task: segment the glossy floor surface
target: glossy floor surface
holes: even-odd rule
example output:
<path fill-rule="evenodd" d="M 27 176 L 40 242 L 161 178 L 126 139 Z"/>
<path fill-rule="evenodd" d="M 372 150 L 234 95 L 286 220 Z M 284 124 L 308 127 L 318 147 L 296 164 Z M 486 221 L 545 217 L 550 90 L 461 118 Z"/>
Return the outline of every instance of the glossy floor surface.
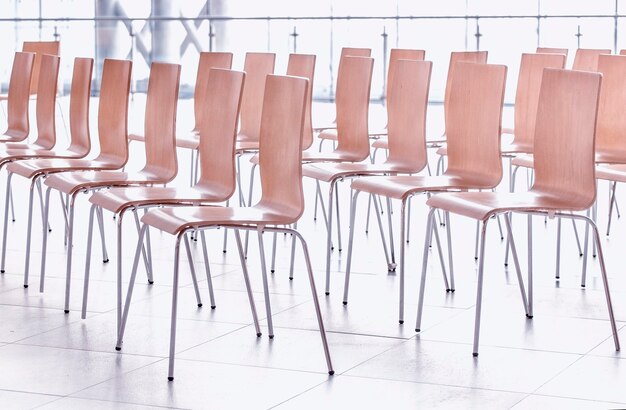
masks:
<path fill-rule="evenodd" d="M 10 223 L 6 273 L 0 275 L 0 407 L 4 409 L 131 409 L 164 408 L 220 409 L 311 408 L 448 408 L 452 409 L 621 408 L 626 407 L 626 360 L 613 346 L 597 259 L 591 259 L 586 289 L 580 286 L 582 262 L 569 221 L 563 224 L 561 280 L 554 279 L 556 221 L 534 218 L 534 279 L 535 317 L 531 320 L 525 318 L 513 267 L 504 267 L 504 246 L 494 220 L 488 234 L 480 357 L 471 357 L 477 270 L 474 255 L 475 222 L 453 216 L 451 222 L 457 292 L 445 293 L 435 247 L 430 258 L 422 332 L 414 332 L 426 212 L 422 196 L 413 200 L 407 256 L 406 323 L 397 324 L 398 279 L 396 272 L 388 272 L 374 215 L 366 232 L 367 197 L 362 194 L 357 216 L 353 270 L 348 306 L 342 305 L 343 277 L 347 255 L 349 182 L 340 183 L 342 253 L 336 246 L 332 256 L 331 295 L 324 295 L 325 227 L 321 217 L 313 221 L 314 183 L 306 181 L 307 208 L 299 227 L 311 249 L 316 281 L 336 373 L 328 377 L 316 324 L 311 295 L 301 254 L 297 253 L 294 280 L 289 280 L 290 237 L 277 237 L 276 269 L 269 280 L 276 338 L 255 336 L 234 239 L 230 234 L 226 253 L 222 252 L 223 230 L 207 232 L 217 308 L 197 307 L 186 259 L 182 258 L 175 382 L 166 381 L 174 237 L 154 231 L 152 239 L 156 283 L 148 285 L 140 267 L 122 352 L 115 352 L 115 221 L 105 212 L 106 237 L 111 263 L 101 264 L 98 240 L 94 245 L 88 319 L 79 318 L 87 227 L 87 196 L 78 197 L 70 314 L 63 314 L 65 259 L 63 222 L 58 201 L 53 202 L 45 294 L 38 291 L 41 228 L 38 218 L 34 223 L 31 287 L 22 287 L 26 221 L 27 183 L 15 177 L 16 222 Z M 608 195 L 605 182 L 599 186 L 599 224 L 609 272 L 610 284 L 621 336 L 626 344 L 626 280 L 623 269 L 626 222 L 615 217 L 610 237 L 605 236 Z M 251 236 L 248 262 L 259 315 L 265 316 L 257 239 Z M 134 223 L 127 217 L 123 260 L 125 284 L 129 275 L 136 238 Z M 526 218 L 518 217 L 513 220 L 524 276 L 526 267 Z M 180 186 L 188 182 L 189 151 L 180 151 Z M 441 106 L 432 106 L 430 133 L 440 132 Z M 141 126 L 142 99 L 136 98 L 131 119 L 135 128 Z M 192 251 L 198 272 L 204 272 L 200 242 L 193 242 Z M 131 145 L 131 167 L 142 165 L 140 144 Z M 618 186 L 618 201 L 626 213 L 626 196 Z M 264 237 L 269 263 L 272 239 L 268 232 Z M 180 102 L 181 114 L 190 110 L 189 102 Z M 517 187 L 525 187 L 526 174 L 523 170 Z M 392 216 L 397 234 L 398 203 Z M 207 303 L 206 279 L 199 284 Z M 247 189 L 247 168 L 244 164 L 244 189 Z M 4 171 L 0 191 L 4 192 Z"/>

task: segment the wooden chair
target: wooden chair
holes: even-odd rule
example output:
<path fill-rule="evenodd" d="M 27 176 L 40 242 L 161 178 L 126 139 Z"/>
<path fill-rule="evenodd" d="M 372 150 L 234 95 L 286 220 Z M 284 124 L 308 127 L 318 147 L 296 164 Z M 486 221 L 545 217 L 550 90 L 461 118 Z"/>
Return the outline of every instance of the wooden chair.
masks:
<path fill-rule="evenodd" d="M 20 52 L 16 52 L 14 58 L 9 85 L 9 91 L 7 97 L 7 129 L 0 137 L 0 142 L 16 142 L 25 140 L 28 136 L 29 132 L 29 94 L 35 55 L 32 53 Z"/>
<path fill-rule="evenodd" d="M 506 66 L 458 62 L 455 67 L 455 73 L 451 80 L 445 126 L 446 126 L 449 159 L 446 171 L 440 176 L 385 176 L 365 177 L 354 180 L 351 185 L 356 195 L 361 191 L 401 201 L 400 222 L 400 261 L 399 265 L 400 289 L 399 322 L 404 323 L 404 304 L 405 214 L 406 202 L 415 194 L 476 189 L 492 189 L 498 185 L 502 176 L 502 164 L 500 154 L 500 131 L 506 72 Z M 449 255 L 449 282 L 444 272 L 444 281 L 447 291 L 455 291 L 452 259 Z M 344 303 L 347 303 L 349 276 L 347 270 L 344 291 Z M 450 246 L 450 235 L 449 216 L 445 214 L 446 224 L 448 228 L 448 246 Z"/>
<path fill-rule="evenodd" d="M 435 195 L 426 202 L 431 208 L 428 217 L 416 327 L 416 331 L 420 331 L 428 260 L 428 242 L 434 228 L 434 210 L 439 209 L 478 220 L 482 223 L 473 348 L 474 357 L 478 354 L 487 223 L 493 215 L 510 212 L 522 213 L 528 215 L 528 290 L 526 295 L 517 257 L 513 254 L 526 316 L 533 318 L 532 275 L 532 215 L 545 215 L 584 220 L 593 230 L 597 247 L 612 333 L 616 350 L 620 349 L 619 340 L 615 323 L 599 233 L 592 220 L 581 215 L 573 215 L 565 212 L 586 210 L 595 202 L 596 192 L 594 151 L 596 123 L 602 76 L 597 73 L 551 69 L 545 69 L 537 114 L 534 148 L 535 166 L 535 178 L 532 188 L 527 193 L 466 192 Z M 512 233 L 507 217 L 505 218 L 510 237 Z"/>
<path fill-rule="evenodd" d="M 89 200 L 91 204 L 87 242 L 87 256 L 85 272 L 82 317 L 86 317 L 87 296 L 89 281 L 91 248 L 93 233 L 93 218 L 96 210 L 107 209 L 122 219 L 126 211 L 131 210 L 135 213 L 141 208 L 146 209 L 157 206 L 166 206 L 197 205 L 224 202 L 232 195 L 235 189 L 235 169 L 234 152 L 240 102 L 246 73 L 212 68 L 205 85 L 208 91 L 203 99 L 202 121 L 197 130 L 199 135 L 200 177 L 194 186 L 186 189 L 163 187 L 117 187 L 94 193 Z M 207 279 L 212 308 L 215 308 L 215 303 L 205 239 L 203 230 L 201 235 Z M 189 257 L 190 268 L 196 284 L 193 261 Z M 196 293 L 198 306 L 203 306 L 197 286 Z M 122 242 L 122 231 L 118 231 L 118 241 Z M 188 258 L 191 254 L 186 240 L 185 242 Z"/>
<path fill-rule="evenodd" d="M 41 180 L 53 174 L 66 171 L 107 170 L 121 169 L 126 163 L 128 158 L 127 135 L 128 98 L 129 94 L 132 63 L 130 61 L 105 59 L 103 66 L 98 112 L 98 134 L 100 149 L 99 155 L 95 159 L 73 158 L 50 158 L 23 160 L 10 163 L 7 167 L 9 185 L 13 175 L 18 175 L 31 180 L 31 192 L 33 186 L 40 186 Z M 89 142 L 88 110 L 78 102 L 74 106 L 74 95 L 79 94 L 79 87 L 73 87 L 70 114 L 70 124 L 72 132 L 73 147 Z M 44 208 L 40 284 L 40 291 L 43 292 L 45 275 L 48 223 L 49 197 L 50 190 L 48 190 Z M 98 213 L 98 219 L 102 236 L 103 262 L 109 262 L 104 241 L 102 213 Z M 30 255 L 27 251 L 25 260 L 24 287 L 28 286 L 29 266 Z M 6 247 L 3 247 L 2 260 L 4 261 Z M 26 237 L 30 238 L 31 223 L 28 230 Z M 81 111 L 78 107 L 82 107 L 86 111 Z"/>
<path fill-rule="evenodd" d="M 572 68 L 574 70 L 579 70 L 597 72 L 598 70 L 598 59 L 601 54 L 611 54 L 611 49 L 582 49 L 578 48 L 576 52 Z"/>
<path fill-rule="evenodd" d="M 25 41 L 23 44 L 22 51 L 27 52 L 35 53 L 35 58 L 33 68 L 33 72 L 30 87 L 30 94 L 34 95 L 38 94 L 39 86 L 41 84 L 39 80 L 39 75 L 42 65 L 45 66 L 45 63 L 42 58 L 45 55 L 60 56 L 60 41 Z M 57 83 L 55 82 L 55 87 Z"/>
<path fill-rule="evenodd" d="M 258 235 L 269 337 L 273 338 L 274 334 L 262 237 L 263 232 L 290 232 L 301 241 L 308 272 L 312 298 L 315 309 L 329 374 L 334 374 L 329 352 L 311 265 L 305 240 L 296 230 L 276 227 L 295 223 L 304 211 L 301 164 L 302 146 L 302 133 L 308 80 L 301 78 L 268 75 L 264 98 L 260 132 L 259 160 L 262 190 L 262 196 L 259 202 L 253 206 L 244 208 L 220 207 L 191 207 L 165 208 L 149 211 L 142 219 L 144 225 L 141 231 L 136 252 L 125 305 L 123 319 L 118 337 L 117 348 L 121 346 L 128 315 L 143 239 L 149 225 L 175 236 L 173 288 L 168 379 L 173 381 L 175 350 L 180 243 L 189 230 L 214 228 L 219 226 L 235 229 L 236 236 L 246 287 L 258 338 L 261 334 L 250 286 L 240 237 L 239 230 L 256 230 Z"/>
<path fill-rule="evenodd" d="M 175 123 L 180 73 L 180 64 L 153 63 L 151 67 L 146 105 L 145 126 L 146 139 L 145 143 L 146 163 L 143 169 L 135 173 L 115 171 L 93 171 L 87 172 L 75 171 L 56 173 L 46 179 L 45 184 L 48 188 L 46 194 L 46 214 L 49 207 L 49 195 L 51 188 L 69 196 L 68 219 L 65 312 L 69 313 L 69 293 L 71 281 L 72 255 L 72 248 L 74 225 L 74 207 L 78 194 L 115 186 L 166 184 L 175 177 L 177 170 L 177 161 L 175 147 Z M 121 282 L 122 244 L 119 239 L 117 243 L 118 301 L 118 321 L 121 314 Z M 118 233 L 122 228 L 122 219 L 116 219 Z M 148 275 L 151 282 L 151 264 L 148 262 Z M 127 150 L 127 142 L 122 149 Z"/>

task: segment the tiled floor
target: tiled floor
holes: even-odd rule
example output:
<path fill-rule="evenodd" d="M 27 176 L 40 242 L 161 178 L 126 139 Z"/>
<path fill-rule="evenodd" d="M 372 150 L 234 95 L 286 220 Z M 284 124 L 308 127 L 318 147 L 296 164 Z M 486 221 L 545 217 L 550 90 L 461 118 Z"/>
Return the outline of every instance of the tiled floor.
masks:
<path fill-rule="evenodd" d="M 569 408 L 594 409 L 626 407 L 626 360 L 613 347 L 598 262 L 592 258 L 586 289 L 580 287 L 580 262 L 570 223 L 564 224 L 561 280 L 554 280 L 555 222 L 534 218 L 535 318 L 525 319 L 514 270 L 503 267 L 504 245 L 493 222 L 488 237 L 480 357 L 471 357 L 477 265 L 473 258 L 475 222 L 452 217 L 456 293 L 445 293 L 435 251 L 430 261 L 422 333 L 414 331 L 425 216 L 424 198 L 415 198 L 408 246 L 405 325 L 397 324 L 398 277 L 387 270 L 375 221 L 365 235 L 366 200 L 359 207 L 349 305 L 341 304 L 347 245 L 348 184 L 341 184 L 343 251 L 332 253 L 331 294 L 324 296 L 325 226 L 313 220 L 313 201 L 309 201 L 300 225 L 311 249 L 316 281 L 336 374 L 328 377 L 303 261 L 298 253 L 293 282 L 288 279 L 290 238 L 279 234 L 275 272 L 269 280 L 276 338 L 256 338 L 233 237 L 228 238 L 227 253 L 222 252 L 223 231 L 208 231 L 211 265 L 218 308 L 197 307 L 186 261 L 182 258 L 175 382 L 166 381 L 174 238 L 154 231 L 152 238 L 156 283 L 149 286 L 140 271 L 122 351 L 115 352 L 115 226 L 109 214 L 104 218 L 111 263 L 101 264 L 99 244 L 95 242 L 87 320 L 80 320 L 87 209 L 85 197 L 79 198 L 70 314 L 62 312 L 65 268 L 62 220 L 56 202 L 53 207 L 45 293 L 38 292 L 41 229 L 35 219 L 30 288 L 22 288 L 25 229 L 26 184 L 17 178 L 15 193 L 17 220 L 10 224 L 6 274 L 0 275 L 0 409 L 21 409 L 274 408 L 451 408 L 504 409 Z M 626 279 L 623 274 L 626 222 L 615 218 L 611 236 L 603 238 L 620 336 L 626 338 Z M 256 238 L 251 238 L 248 258 L 253 290 L 264 333 L 266 322 Z M 136 235 L 132 222 L 127 224 L 123 264 L 127 281 Z M 523 270 L 526 266 L 526 225 L 519 217 L 514 224 Z M 600 184 L 599 227 L 606 227 L 607 186 Z M 185 184 L 188 179 L 188 152 L 181 152 L 181 177 L 174 183 Z M 200 278 L 204 271 L 199 242 L 191 245 Z M 132 166 L 141 165 L 141 144 L 131 147 Z M 132 117 L 133 124 L 141 124 L 141 98 L 137 97 Z M 201 296 L 208 301 L 205 278 L 200 280 Z M 314 184 L 306 180 L 307 200 L 312 198 Z M 270 261 L 271 235 L 266 234 L 266 250 Z M 432 106 L 433 123 L 440 114 L 440 106 Z M 626 197 L 618 189 L 618 198 L 626 208 Z M 188 102 L 182 102 L 180 112 L 188 112 Z"/>

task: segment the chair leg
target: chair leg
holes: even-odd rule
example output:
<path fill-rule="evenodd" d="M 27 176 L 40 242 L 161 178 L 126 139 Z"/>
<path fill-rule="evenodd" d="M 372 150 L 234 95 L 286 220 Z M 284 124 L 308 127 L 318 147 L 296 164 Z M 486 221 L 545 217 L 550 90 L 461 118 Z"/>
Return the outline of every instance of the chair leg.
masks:
<path fill-rule="evenodd" d="M 188 235 L 184 234 L 183 236 L 185 247 L 187 257 L 195 293 L 198 307 L 202 307 L 202 302 L 197 280 L 193 259 L 190 248 L 189 243 Z"/>
<path fill-rule="evenodd" d="M 275 232 L 273 233 L 272 248 L 272 254 L 270 271 L 271 273 L 275 273 L 276 250 L 277 246 L 277 233 Z"/>
<path fill-rule="evenodd" d="M 577 227 L 576 222 L 573 218 L 572 220 L 572 224 L 575 237 L 579 253 L 579 256 L 582 256 L 583 252 L 581 247 L 580 240 Z"/>
<path fill-rule="evenodd" d="M 356 229 L 355 222 L 356 208 L 358 196 L 360 193 L 360 191 L 356 190 L 353 195 L 351 203 L 350 214 L 349 237 L 348 247 L 348 251 L 344 283 L 343 302 L 344 305 L 347 305 L 348 301 L 349 284 L 351 269 L 353 246 L 354 233 Z M 372 197 L 370 194 L 370 198 Z"/>
<path fill-rule="evenodd" d="M 42 186 L 41 182 L 41 178 L 35 177 L 37 190 L 38 191 L 39 201 L 42 219 L 44 225 L 43 226 L 50 232 L 52 231 L 51 227 L 49 223 L 45 223 L 44 218 L 44 204 Z"/>
<path fill-rule="evenodd" d="M 434 208 L 430 208 L 427 219 L 426 230 L 423 251 L 422 271 L 421 276 L 417 311 L 417 315 L 415 329 L 416 333 L 421 331 L 421 322 L 423 310 L 423 305 L 424 299 L 426 278 L 429 254 L 429 245 L 435 221 L 434 216 L 436 209 Z"/>
<path fill-rule="evenodd" d="M 199 154 L 199 149 L 196 150 L 195 158 L 195 162 L 194 167 L 195 167 L 195 171 L 193 175 L 194 176 L 193 183 L 194 185 L 199 179 Z"/>
<path fill-rule="evenodd" d="M 97 219 L 100 232 L 102 252 L 102 257 L 103 263 L 108 263 L 109 259 L 107 250 L 106 245 L 104 225 L 103 218 L 103 213 L 102 208 L 98 207 L 97 206 L 96 213 Z"/>
<path fill-rule="evenodd" d="M 608 237 L 610 233 L 613 210 L 615 202 L 616 185 L 616 181 L 613 181 L 611 186 L 611 190 L 609 205 L 608 218 L 606 234 Z"/>
<path fill-rule="evenodd" d="M 325 221 L 326 225 L 328 220 L 328 219 L 322 195 L 319 181 L 316 180 L 316 195 L 317 197 L 316 202 L 319 200 L 320 207 L 322 211 L 323 217 Z M 314 220 L 316 220 L 316 217 L 317 213 L 316 211 Z"/>
<path fill-rule="evenodd" d="M 223 243 L 223 253 L 226 253 L 227 251 L 227 230 L 228 229 L 224 228 Z M 230 199 L 226 201 L 226 205 L 228 208 Z"/>
<path fill-rule="evenodd" d="M 410 243 L 410 233 L 411 223 L 410 225 L 411 217 L 411 213 L 412 205 L 411 198 L 409 198 L 407 206 L 406 228 L 406 235 L 405 239 L 406 243 Z"/>
<path fill-rule="evenodd" d="M 475 246 L 474 259 L 477 260 L 478 260 L 479 245 L 480 236 L 479 238 L 480 227 L 480 223 L 478 220 L 476 223 L 475 242 Z M 505 266 L 507 266 L 507 262 L 505 260 Z"/>
<path fill-rule="evenodd" d="M 259 324 L 257 312 L 250 283 L 246 260 L 243 252 L 243 248 L 239 230 L 234 230 L 235 237 L 240 258 L 247 294 L 250 306 L 257 337 L 259 337 L 262 335 Z"/>
<path fill-rule="evenodd" d="M 73 245 L 74 212 L 75 202 L 75 195 L 72 195 L 69 200 L 69 212 L 68 217 L 69 223 L 67 239 L 67 251 L 66 274 L 65 299 L 64 308 L 64 313 L 69 313 L 70 290 L 71 284 L 71 271 L 72 267 Z"/>
<path fill-rule="evenodd" d="M 29 266 L 31 243 L 32 221 L 33 206 L 34 196 L 34 188 L 35 184 L 31 182 L 29 192 L 29 200 L 27 222 L 27 227 L 26 250 L 26 256 L 24 276 L 24 282 L 23 284 L 24 288 L 28 288 L 29 270 Z"/>
<path fill-rule="evenodd" d="M 241 174 L 240 159 L 241 155 L 237 155 L 236 168 L 236 170 L 237 174 L 236 174 L 238 190 L 239 198 L 239 206 L 246 206 L 244 197 L 243 192 L 243 188 L 241 182 Z"/>
<path fill-rule="evenodd" d="M 94 215 L 97 211 L 97 205 L 93 204 L 90 206 L 89 218 L 87 240 L 86 256 L 85 261 L 84 281 L 83 286 L 83 297 L 81 313 L 81 318 L 85 319 L 86 317 L 88 298 L 90 271 L 91 254 L 93 234 Z"/>
<path fill-rule="evenodd" d="M 561 218 L 558 218 L 557 223 L 557 233 L 556 254 L 556 262 L 555 277 L 556 279 L 560 279 L 560 267 L 561 245 L 561 225 L 562 223 Z"/>
<path fill-rule="evenodd" d="M 452 289 L 449 283 L 446 271 L 444 257 L 442 251 L 441 243 L 438 230 L 436 224 L 433 227 L 433 232 L 438 252 L 439 259 L 442 271 L 442 274 L 444 282 L 444 287 L 446 292 L 450 292 Z M 451 255 L 451 247 L 449 247 L 449 251 Z M 430 242 L 432 242 L 432 236 L 431 234 Z M 449 244 L 450 246 L 450 241 Z"/>
<path fill-rule="evenodd" d="M 148 226 L 145 239 L 146 241 L 145 250 L 148 262 L 149 270 L 148 277 L 148 281 L 154 283 L 153 276 L 153 262 L 151 248 L 151 242 L 150 227 Z M 148 209 L 144 207 L 144 215 L 147 213 Z M 197 235 L 197 231 L 193 231 L 192 234 Z M 196 236 L 194 236 L 194 240 L 198 240 Z"/>
<path fill-rule="evenodd" d="M 122 211 L 116 220 L 117 224 L 117 267 L 116 271 L 117 291 L 117 325 L 119 329 L 121 325 L 122 315 L 122 248 L 122 225 L 124 213 Z M 144 237 L 142 236 L 141 246 L 140 250 L 143 250 L 143 241 Z"/>
<path fill-rule="evenodd" d="M 248 205 L 251 205 L 252 203 L 253 188 L 254 182 L 254 176 L 256 165 L 257 164 L 253 164 L 250 171 L 250 182 L 249 186 Z M 246 230 L 244 237 L 244 253 L 247 259 L 248 244 L 249 242 L 249 235 L 250 231 Z"/>
<path fill-rule="evenodd" d="M 269 291 L 264 247 L 263 238 L 263 232 L 261 227 L 257 227 L 257 235 L 259 244 L 259 248 L 261 264 L 261 268 L 263 284 L 264 292 L 265 305 L 267 318 L 269 338 L 273 339 L 274 335 L 273 328 L 273 321 L 270 302 Z"/>
<path fill-rule="evenodd" d="M 49 186 L 46 191 L 45 203 L 44 210 L 44 222 L 42 225 L 43 230 L 42 241 L 42 250 L 40 268 L 40 292 L 44 292 L 44 285 L 46 264 L 47 246 L 48 236 L 45 231 L 49 215 L 50 199 L 51 188 Z"/>
<path fill-rule="evenodd" d="M 305 262 L 306 263 L 309 280 L 312 296 L 317 318 L 319 330 L 324 350 L 329 375 L 333 375 L 334 373 L 329 350 L 326 333 L 321 313 L 317 291 L 315 284 L 314 277 L 309 254 L 306 242 L 300 234 L 294 231 L 293 234 L 298 237 L 302 246 Z"/>
<path fill-rule="evenodd" d="M 373 197 L 373 195 L 372 194 L 368 194 L 368 203 L 366 217 L 366 225 L 365 232 L 366 234 L 369 232 L 369 228 L 371 209 L 371 205 Z"/>
<path fill-rule="evenodd" d="M 453 265 L 452 243 L 451 234 L 451 230 L 449 213 L 447 210 L 444 214 L 446 227 L 448 248 L 448 262 L 450 281 L 450 288 L 446 290 L 450 292 L 455 292 L 454 274 Z"/>
<path fill-rule="evenodd" d="M 597 220 L 597 199 L 596 200 L 593 204 L 592 207 L 592 218 L 595 224 Z M 594 257 L 594 259 L 597 255 L 596 245 L 595 241 L 592 241 L 592 257 Z M 596 184 L 596 188 L 597 190 L 597 186 Z M 596 199 L 597 197 L 597 195 L 596 194 Z"/>
<path fill-rule="evenodd" d="M 395 271 L 396 267 L 395 254 L 395 248 L 393 234 L 392 208 L 391 203 L 391 199 L 387 197 L 386 202 L 388 214 L 389 241 L 390 250 L 391 258 L 391 263 L 388 267 L 388 271 Z"/>
<path fill-rule="evenodd" d="M 0 264 L 0 273 L 5 273 L 5 268 L 7 240 L 8 222 L 8 215 L 10 203 L 11 182 L 13 173 L 9 173 L 7 176 L 7 182 L 5 200 L 4 231 L 3 229 L 3 233 L 2 256 Z"/>
<path fill-rule="evenodd" d="M 201 230 L 200 233 L 204 260 L 207 280 L 207 283 L 211 305 L 211 309 L 215 309 L 216 307 L 214 292 L 212 281 L 212 276 L 210 270 L 210 265 L 209 261 L 206 240 L 204 230 Z"/>
<path fill-rule="evenodd" d="M 193 186 L 194 182 L 194 162 L 195 150 L 191 149 L 190 152 L 190 187 Z"/>
<path fill-rule="evenodd" d="M 336 216 L 338 244 L 338 252 L 342 252 L 341 228 L 340 217 L 339 196 L 338 187 L 339 186 L 335 185 L 335 200 L 336 212 L 337 216 Z"/>
<path fill-rule="evenodd" d="M 14 222 L 16 221 L 15 214 L 15 209 L 13 196 L 12 191 L 9 191 L 10 205 L 12 217 L 12 222 Z"/>
<path fill-rule="evenodd" d="M 528 302 L 527 317 L 532 319 L 533 315 L 533 266 L 532 231 L 532 215 L 527 215 L 528 233 L 527 237 L 528 243 L 528 276 L 527 280 L 528 292 L 527 291 Z"/>
<path fill-rule="evenodd" d="M 586 287 L 586 275 L 587 271 L 588 251 L 589 228 L 589 222 L 585 226 L 584 242 L 583 249 L 584 247 L 583 258 L 583 262 L 581 278 L 581 287 Z M 590 210 L 587 210 L 586 217 L 589 218 L 590 214 Z"/>
<path fill-rule="evenodd" d="M 510 244 L 514 262 L 519 287 L 524 308 L 527 318 L 529 314 L 528 307 L 528 301 L 526 293 L 518 257 L 515 243 L 510 221 L 507 215 L 505 214 L 504 218 L 507 231 L 508 240 Z"/>
<path fill-rule="evenodd" d="M 486 231 L 488 220 L 483 222 L 481 233 L 481 240 L 479 260 L 479 266 L 477 290 L 476 303 L 473 348 L 473 356 L 478 357 L 479 336 L 480 328 L 482 301 L 483 279 L 484 274 L 485 254 L 486 235 Z"/>
<path fill-rule="evenodd" d="M 296 239 L 295 235 L 292 234 L 291 254 L 290 261 L 290 269 L 289 280 L 293 280 L 294 271 L 295 257 L 295 253 Z M 295 223 L 293 227 L 294 230 L 297 229 L 297 223 Z"/>
<path fill-rule="evenodd" d="M 386 240 L 382 223 L 381 214 L 378 201 L 376 196 L 374 196 L 373 201 L 378 225 L 384 252 L 386 260 L 387 265 L 388 269 L 392 264 L 387 246 Z"/>
<path fill-rule="evenodd" d="M 170 340 L 168 367 L 168 380 L 173 382 L 174 376 L 175 345 L 176 339 L 177 311 L 178 297 L 179 273 L 179 266 L 180 244 L 181 236 L 186 237 L 186 233 L 182 232 L 177 237 L 174 252 L 174 264 L 173 283 L 172 296 L 171 317 Z"/>
<path fill-rule="evenodd" d="M 146 250 L 146 246 L 142 243 L 142 256 L 146 270 L 149 285 L 154 283 L 151 261 L 150 263 Z M 138 234 L 141 229 L 139 218 L 136 211 L 136 208 L 133 208 L 132 210 L 135 223 Z M 147 243 L 149 230 L 149 226 L 146 230 L 145 239 Z M 118 238 L 118 244 L 121 244 L 122 240 L 121 235 Z M 119 220 L 122 221 L 123 212 L 120 212 Z M 121 254 L 118 252 L 118 258 L 122 259 L 121 258 Z M 117 265 L 121 267 L 121 262 Z"/>
<path fill-rule="evenodd" d="M 328 295 L 330 294 L 330 266 L 331 262 L 332 242 L 332 217 L 333 211 L 332 207 L 333 195 L 333 191 L 335 188 L 335 182 L 331 180 L 329 190 L 328 204 L 327 225 L 327 246 L 326 269 L 326 279 L 325 294 Z"/>
<path fill-rule="evenodd" d="M 405 216 L 407 199 L 406 198 L 401 201 L 400 212 L 400 233 L 399 244 L 400 250 L 399 283 L 399 324 L 403 324 L 404 322 L 405 282 L 405 260 L 406 246 L 405 242 L 406 228 L 406 214 Z"/>

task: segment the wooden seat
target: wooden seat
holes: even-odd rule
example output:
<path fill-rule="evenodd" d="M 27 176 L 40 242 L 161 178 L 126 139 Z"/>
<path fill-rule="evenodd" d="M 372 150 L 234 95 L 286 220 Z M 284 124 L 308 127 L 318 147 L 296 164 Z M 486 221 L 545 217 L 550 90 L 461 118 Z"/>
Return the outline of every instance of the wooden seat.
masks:
<path fill-rule="evenodd" d="M 597 73 L 551 69 L 545 69 L 543 77 L 536 122 L 534 147 L 535 167 L 535 181 L 528 193 L 464 192 L 435 195 L 426 202 L 431 208 L 428 218 L 416 327 L 416 331 L 420 331 L 428 258 L 428 243 L 434 228 L 434 210 L 438 209 L 479 220 L 482 224 L 473 348 L 473 356 L 478 355 L 486 234 L 487 224 L 491 216 L 502 213 L 513 212 L 527 213 L 528 217 L 528 294 L 527 298 L 515 250 L 512 245 L 518 280 L 526 315 L 531 319 L 533 315 L 532 296 L 532 214 L 566 217 L 584 220 L 593 228 L 601 269 L 609 315 L 616 351 L 620 348 L 610 297 L 600 239 L 596 225 L 588 218 L 563 212 L 586 210 L 595 202 L 596 192 L 594 150 L 596 123 L 602 76 Z M 505 218 L 510 237 L 511 235 L 509 219 Z"/>
<path fill-rule="evenodd" d="M 168 380 L 174 380 L 174 368 L 177 305 L 179 250 L 181 241 L 189 230 L 222 226 L 235 229 L 244 276 L 253 315 L 257 336 L 261 335 L 250 287 L 239 232 L 240 228 L 256 230 L 259 238 L 261 261 L 268 328 L 270 338 L 274 336 L 262 237 L 263 231 L 282 231 L 292 233 L 302 242 L 311 290 L 329 374 L 334 374 L 331 362 L 312 271 L 305 241 L 296 230 L 272 228 L 273 225 L 288 225 L 297 221 L 304 210 L 301 164 L 302 146 L 302 132 L 305 110 L 305 102 L 308 81 L 302 78 L 268 75 L 265 91 L 261 121 L 259 150 L 262 196 L 259 202 L 253 206 L 245 208 L 217 207 L 197 207 L 165 208 L 149 211 L 142 219 L 144 226 L 141 231 L 135 256 L 117 347 L 121 346 L 142 244 L 147 227 L 152 226 L 176 236 L 174 255 L 173 295 Z"/>
<path fill-rule="evenodd" d="M 25 140 L 29 134 L 29 95 L 35 55 L 34 53 L 20 52 L 16 52 L 14 58 L 9 85 L 9 91 L 7 97 L 7 130 L 0 137 L 0 142 L 16 142 Z"/>
<path fill-rule="evenodd" d="M 500 156 L 500 130 L 506 73 L 506 66 L 457 62 L 455 68 L 455 73 L 451 80 L 447 114 L 445 118 L 448 146 L 448 167 L 442 176 L 384 176 L 364 177 L 354 180 L 351 185 L 353 190 L 401 200 L 400 225 L 400 295 L 399 318 L 401 324 L 404 320 L 404 297 L 405 211 L 407 199 L 416 194 L 475 189 L 491 189 L 498 185 L 502 176 L 502 164 Z M 454 290 L 453 264 L 449 263 L 450 279 L 449 284 L 444 271 L 445 284 L 448 291 Z M 346 271 L 346 279 L 344 289 L 344 303 L 347 303 L 349 277 Z"/>

